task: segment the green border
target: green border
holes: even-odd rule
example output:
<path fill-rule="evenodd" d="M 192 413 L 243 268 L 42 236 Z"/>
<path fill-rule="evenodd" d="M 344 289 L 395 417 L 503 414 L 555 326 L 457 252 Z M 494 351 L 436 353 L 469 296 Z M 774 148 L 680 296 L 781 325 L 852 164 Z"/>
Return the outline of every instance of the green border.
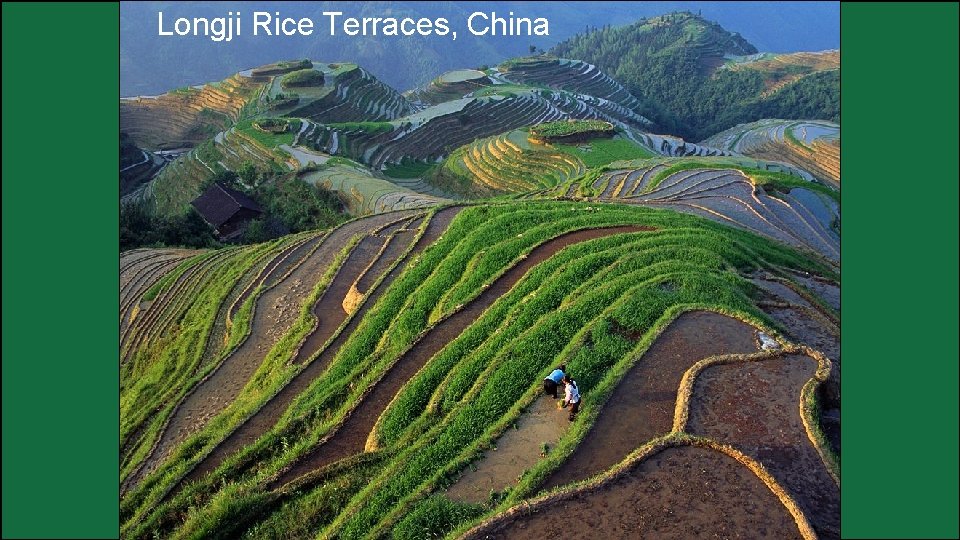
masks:
<path fill-rule="evenodd" d="M 842 4 L 841 8 L 842 102 L 843 130 L 842 153 L 844 205 L 843 270 L 843 409 L 842 532 L 844 538 L 956 538 L 958 493 L 958 133 L 958 4 Z"/>
<path fill-rule="evenodd" d="M 111 538 L 119 535 L 118 288 L 118 112 L 119 4 L 2 4 L 3 97 L 2 102 L 2 451 L 2 533 L 4 538 Z"/>
<path fill-rule="evenodd" d="M 110 538 L 118 534 L 117 301 L 117 110 L 118 5 L 2 5 L 3 76 L 2 218 L 3 296 L 2 350 L 3 538 Z M 957 324 L 958 273 L 957 166 L 957 4 L 841 5 L 845 188 L 851 192 L 844 209 L 845 316 L 843 537 L 958 537 Z M 910 185 L 923 204 L 902 197 L 900 187 Z M 47 71 L 42 59 L 68 59 Z M 909 165 L 893 167 L 890 148 Z M 901 361 L 916 370 L 896 370 Z"/>

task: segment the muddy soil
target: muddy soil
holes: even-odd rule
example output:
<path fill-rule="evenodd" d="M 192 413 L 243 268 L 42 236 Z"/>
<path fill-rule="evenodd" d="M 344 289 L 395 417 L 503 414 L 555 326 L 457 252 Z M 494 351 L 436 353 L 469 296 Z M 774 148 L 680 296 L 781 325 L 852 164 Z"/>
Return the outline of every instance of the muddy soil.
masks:
<path fill-rule="evenodd" d="M 702 435 L 735 447 L 761 463 L 797 502 L 818 534 L 823 539 L 840 537 L 840 490 L 828 472 L 806 433 L 800 414 L 801 389 L 817 370 L 817 361 L 805 355 L 787 355 L 760 361 L 713 366 L 703 370 L 696 380 L 690 406 L 690 419 L 687 431 L 693 434 Z"/>
<path fill-rule="evenodd" d="M 542 451 L 544 443 L 548 445 L 547 451 L 555 447 L 558 440 L 569 428 L 568 411 L 557 406 L 558 401 L 552 397 L 541 394 L 517 421 L 516 428 L 510 427 L 494 443 L 494 448 L 485 452 L 480 460 L 470 466 L 467 470 L 446 493 L 451 499 L 474 503 L 482 503 L 487 500 L 491 490 L 502 491 L 507 487 L 515 485 L 522 473 L 536 465 L 543 458 Z"/>
<path fill-rule="evenodd" d="M 652 439 L 671 432 L 679 384 L 685 371 L 698 361 L 708 356 L 737 353 L 757 352 L 756 329 L 738 320 L 712 312 L 697 311 L 684 313 L 668 326 L 648 350 L 627 373 L 600 412 L 598 419 L 585 438 L 566 462 L 559 467 L 545 482 L 544 488 L 550 488 L 584 479 L 599 473 L 622 461 L 630 452 Z M 585 396 L 584 407 L 591 407 L 589 396 Z"/>
<path fill-rule="evenodd" d="M 569 245 L 614 234 L 650 230 L 649 227 L 622 226 L 576 231 L 551 240 L 533 249 L 528 257 L 507 271 L 464 308 L 445 319 L 429 330 L 409 349 L 403 354 L 380 380 L 373 384 L 359 404 L 349 415 L 341 427 L 326 441 L 281 475 L 271 486 L 276 487 L 340 459 L 363 452 L 366 441 L 376 421 L 399 390 L 433 356 L 461 333 L 501 296 L 507 292 L 533 267 Z"/>
<path fill-rule="evenodd" d="M 466 537 L 472 539 L 602 538 L 606 540 L 652 538 L 686 539 L 691 538 L 758 538 L 801 539 L 796 522 L 779 500 L 760 479 L 740 463 L 720 452 L 696 447 L 666 448 L 635 466 L 628 474 L 602 486 L 533 508 L 531 513 L 504 518 Z"/>

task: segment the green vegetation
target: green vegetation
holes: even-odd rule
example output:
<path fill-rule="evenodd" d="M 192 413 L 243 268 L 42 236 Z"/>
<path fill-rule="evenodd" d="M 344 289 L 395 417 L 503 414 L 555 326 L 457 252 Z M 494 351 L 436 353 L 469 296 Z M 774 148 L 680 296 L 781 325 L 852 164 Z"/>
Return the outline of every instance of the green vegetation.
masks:
<path fill-rule="evenodd" d="M 290 130 L 291 124 L 288 119 L 268 118 L 260 119 L 253 121 L 253 126 L 258 129 L 265 132 L 276 134 L 284 133 Z"/>
<path fill-rule="evenodd" d="M 613 125 L 608 122 L 599 120 L 561 120 L 534 125 L 530 127 L 530 135 L 541 140 L 550 140 L 571 138 L 574 136 L 581 135 L 593 138 L 601 136 L 608 136 L 612 137 L 615 131 Z"/>
<path fill-rule="evenodd" d="M 430 183 L 444 190 L 469 196 L 487 196 L 504 193 L 520 193 L 552 187 L 581 173 L 584 168 L 583 162 L 572 154 L 560 152 L 548 145 L 530 143 L 526 130 L 520 129 L 495 136 L 477 140 L 453 151 L 444 162 L 427 177 Z"/>
<path fill-rule="evenodd" d="M 578 59 L 594 64 L 626 86 L 643 104 L 643 115 L 655 122 L 660 130 L 691 140 L 698 141 L 734 125 L 764 118 L 824 119 L 839 122 L 839 70 L 824 71 L 807 75 L 766 96 L 768 74 L 755 70 L 713 70 L 716 63 L 724 54 L 743 55 L 757 53 L 756 49 L 737 34 L 731 34 L 716 24 L 690 13 L 673 13 L 626 26 L 604 28 L 575 36 L 553 48 L 551 53 L 561 57 Z"/>
<path fill-rule="evenodd" d="M 390 122 L 342 122 L 326 124 L 330 128 L 345 132 L 361 131 L 368 135 L 372 135 L 389 132 L 394 130 L 396 126 Z"/>
<path fill-rule="evenodd" d="M 121 478 L 126 478 L 147 455 L 153 442 L 159 435 L 165 420 L 186 392 L 200 381 L 218 362 L 203 364 L 204 347 L 224 300 L 241 277 L 266 254 L 277 249 L 278 243 L 239 248 L 229 248 L 195 257 L 183 264 L 159 288 L 173 293 L 171 287 L 175 282 L 178 288 L 173 300 L 156 308 L 163 309 L 159 321 L 175 321 L 172 331 L 147 334 L 132 353 L 132 358 L 121 366 L 120 411 L 120 436 L 122 445 L 133 445 L 121 470 Z M 143 433 L 137 440 L 130 440 L 131 435 L 138 431 Z"/>
<path fill-rule="evenodd" d="M 329 228 L 345 220 L 341 201 L 335 194 L 321 186 L 311 185 L 294 176 L 286 176 L 274 181 L 261 184 L 253 193 L 254 198 L 259 201 L 267 216 L 262 222 L 267 225 L 272 219 L 279 220 L 283 230 L 290 232 L 299 232 L 308 230 Z M 264 241 L 279 235 L 272 234 L 268 227 L 264 227 L 262 232 L 248 230 L 248 242 Z"/>
<path fill-rule="evenodd" d="M 436 167 L 436 163 L 429 163 L 414 161 L 410 160 L 397 164 L 390 164 L 382 171 L 385 175 L 391 178 L 418 178 L 427 175 L 429 171 Z"/>
<path fill-rule="evenodd" d="M 712 309 L 746 318 L 776 334 L 776 327 L 752 302 L 753 287 L 739 275 L 757 268 L 789 268 L 835 277 L 826 267 L 776 243 L 690 215 L 631 206 L 549 202 L 474 205 L 462 211 L 440 238 L 409 264 L 365 315 L 325 372 L 297 398 L 269 432 L 222 463 L 218 469 L 160 504 L 159 497 L 193 464 L 296 371 L 284 362 L 311 322 L 309 307 L 323 288 L 319 286 L 301 304 L 301 317 L 268 355 L 237 401 L 174 451 L 172 456 L 121 501 L 123 536 L 140 539 L 155 534 L 177 538 L 224 536 L 253 538 L 278 535 L 295 526 L 296 536 L 377 537 L 426 537 L 445 534 L 461 524 L 494 511 L 496 507 L 463 505 L 444 499 L 439 492 L 501 433 L 541 391 L 537 383 L 552 365 L 562 360 L 576 373 L 591 411 L 672 317 L 687 309 Z M 426 329 L 465 304 L 538 245 L 567 231 L 620 224 L 646 225 L 654 230 L 614 235 L 575 244 L 539 264 L 412 377 L 380 418 L 373 439 L 379 450 L 343 460 L 299 488 L 268 493 L 264 483 L 312 449 L 341 422 L 369 388 Z M 531 493 L 537 482 L 562 460 L 593 419 L 585 413 L 538 467 L 524 474 L 518 487 L 506 494 L 506 502 Z M 633 343 L 615 330 L 622 327 L 643 337 Z"/>
<path fill-rule="evenodd" d="M 275 63 L 276 67 L 286 69 L 295 68 L 302 69 L 306 69 L 312 67 L 312 62 L 308 59 L 303 59 L 298 61 L 282 61 Z"/>
<path fill-rule="evenodd" d="M 297 131 L 300 127 L 300 119 L 273 119 L 271 120 L 245 120 L 237 123 L 235 127 L 235 131 L 255 141 L 261 145 L 267 150 L 273 150 L 278 146 L 282 144 L 291 145 Z M 256 127 L 253 123 L 262 124 L 268 121 L 267 125 L 273 125 L 273 121 L 277 123 L 287 121 L 287 128 L 283 130 L 273 131 L 265 131 Z"/>
<path fill-rule="evenodd" d="M 528 139 L 528 132 L 523 128 L 507 133 L 479 140 L 453 151 L 444 162 L 427 177 L 432 184 L 445 190 L 470 196 L 485 196 L 504 193 L 521 193 L 553 188 L 583 174 L 587 168 L 601 167 L 618 160 L 651 158 L 653 154 L 649 150 L 623 138 L 591 137 L 578 144 L 544 144 Z M 592 125 L 587 122 L 573 122 L 587 126 Z M 610 127 L 606 122 L 598 122 L 601 126 Z M 568 124 L 564 121 L 555 124 Z"/>
<path fill-rule="evenodd" d="M 200 215 L 192 210 L 182 214 L 171 216 L 163 216 L 150 211 L 143 203 L 121 204 L 119 223 L 120 252 L 139 247 L 155 247 L 174 246 L 199 248 L 216 247 L 220 245 L 213 236 L 209 227 Z"/>
<path fill-rule="evenodd" d="M 166 274 L 144 293 L 142 300 L 146 302 L 154 300 L 159 294 L 167 289 L 172 283 L 178 279 L 186 269 L 197 263 L 206 256 L 201 254 L 189 258 L 181 263 L 172 271 Z"/>
<path fill-rule="evenodd" d="M 291 72 L 283 76 L 281 80 L 281 84 L 283 88 L 305 87 L 318 86 L 323 85 L 324 77 L 323 73 L 317 70 L 312 69 L 303 69 Z"/>
<path fill-rule="evenodd" d="M 654 157 L 654 154 L 647 149 L 623 138 L 599 138 L 580 145 L 554 144 L 554 148 L 562 152 L 575 156 L 583 162 L 587 167 L 592 168 L 607 165 L 615 161 L 633 159 L 641 159 Z"/>
<path fill-rule="evenodd" d="M 503 95 L 514 96 L 521 93 L 546 87 L 523 84 L 498 84 L 476 90 L 473 95 L 476 97 L 482 97 L 494 95 Z"/>
<path fill-rule="evenodd" d="M 399 540 L 417 540 L 425 538 L 440 538 L 459 524 L 480 516 L 484 513 L 483 506 L 456 502 L 441 495 L 436 495 L 430 497 L 415 507 L 397 526 L 393 531 L 392 537 Z"/>

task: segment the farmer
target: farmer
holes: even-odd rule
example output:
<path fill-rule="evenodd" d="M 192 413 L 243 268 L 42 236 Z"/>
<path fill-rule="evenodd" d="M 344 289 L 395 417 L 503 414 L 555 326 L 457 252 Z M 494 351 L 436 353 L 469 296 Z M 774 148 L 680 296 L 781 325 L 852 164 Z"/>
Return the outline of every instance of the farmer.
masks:
<path fill-rule="evenodd" d="M 569 374 L 565 374 L 562 379 L 565 385 L 565 398 L 562 407 L 566 408 L 569 404 L 571 407 L 569 416 L 569 420 L 573 421 L 580 408 L 581 396 L 577 384 Z"/>
<path fill-rule="evenodd" d="M 546 395 L 552 395 L 556 400 L 558 397 L 558 386 L 565 375 L 566 365 L 561 365 L 553 371 L 544 379 L 543 384 L 544 391 Z"/>

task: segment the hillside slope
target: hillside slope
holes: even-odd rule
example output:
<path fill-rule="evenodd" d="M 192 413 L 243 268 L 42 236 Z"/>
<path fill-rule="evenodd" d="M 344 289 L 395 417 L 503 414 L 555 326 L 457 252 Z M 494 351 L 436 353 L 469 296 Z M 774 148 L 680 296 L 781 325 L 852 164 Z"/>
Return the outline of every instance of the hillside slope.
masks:
<path fill-rule="evenodd" d="M 823 60 L 832 54 L 818 56 L 809 53 L 782 56 L 777 58 L 757 57 L 757 50 L 738 34 L 728 32 L 718 25 L 691 13 L 681 12 L 642 20 L 632 25 L 602 29 L 578 35 L 554 47 L 550 52 L 558 56 L 582 60 L 596 65 L 624 84 L 644 105 L 643 114 L 655 122 L 659 130 L 693 140 L 699 140 L 737 124 L 765 118 L 794 118 L 839 121 L 839 69 L 836 62 Z"/>

